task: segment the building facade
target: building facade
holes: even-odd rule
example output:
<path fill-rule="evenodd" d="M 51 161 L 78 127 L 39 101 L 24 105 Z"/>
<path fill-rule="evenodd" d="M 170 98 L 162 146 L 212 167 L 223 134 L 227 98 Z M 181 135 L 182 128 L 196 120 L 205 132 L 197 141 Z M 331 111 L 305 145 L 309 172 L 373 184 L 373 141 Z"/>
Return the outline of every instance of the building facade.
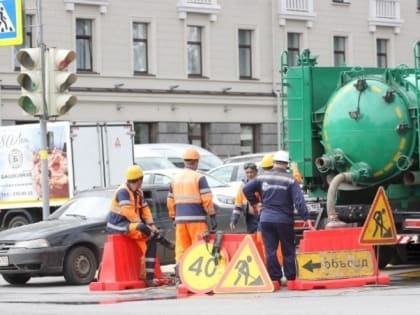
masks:
<path fill-rule="evenodd" d="M 37 13 L 41 0 L 24 0 L 25 36 L 24 47 L 39 47 L 41 34 L 46 47 L 68 48 L 77 52 L 77 61 L 69 67 L 78 75 L 71 92 L 79 98 L 77 104 L 58 120 L 101 122 L 106 121 L 133 121 L 135 125 L 135 143 L 164 142 L 196 143 L 223 157 L 247 153 L 276 150 L 282 141 L 281 92 L 280 64 L 296 65 L 299 52 L 307 48 L 318 57 L 318 64 L 326 66 L 337 65 L 395 67 L 403 63 L 413 67 L 412 47 L 420 38 L 417 28 L 420 24 L 420 0 L 406 0 L 162 0 L 42 0 L 41 22 Z M 14 54 L 21 47 L 0 47 L 0 122 L 5 125 L 37 120 L 33 117 L 25 114 L 17 104 L 21 89 L 15 80 L 20 70 Z M 282 51 L 287 51 L 287 55 L 281 60 Z"/>

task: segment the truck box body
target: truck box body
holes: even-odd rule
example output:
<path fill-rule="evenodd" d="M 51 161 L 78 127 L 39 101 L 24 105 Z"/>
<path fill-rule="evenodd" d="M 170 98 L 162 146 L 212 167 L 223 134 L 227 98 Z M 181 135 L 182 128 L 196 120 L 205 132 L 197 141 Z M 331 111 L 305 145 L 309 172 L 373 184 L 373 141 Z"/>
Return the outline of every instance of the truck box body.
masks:
<path fill-rule="evenodd" d="M 123 183 L 125 169 L 134 162 L 133 128 L 131 123 L 97 123 L 63 122 L 51 122 L 47 124 L 48 142 L 48 170 L 50 206 L 55 207 L 60 206 L 79 191 L 95 187 L 107 187 Z M 39 221 L 42 216 L 42 179 L 40 151 L 41 145 L 40 123 L 0 127 L 0 221 L 2 227 L 10 227 L 10 221 L 18 216 L 29 222 Z"/>

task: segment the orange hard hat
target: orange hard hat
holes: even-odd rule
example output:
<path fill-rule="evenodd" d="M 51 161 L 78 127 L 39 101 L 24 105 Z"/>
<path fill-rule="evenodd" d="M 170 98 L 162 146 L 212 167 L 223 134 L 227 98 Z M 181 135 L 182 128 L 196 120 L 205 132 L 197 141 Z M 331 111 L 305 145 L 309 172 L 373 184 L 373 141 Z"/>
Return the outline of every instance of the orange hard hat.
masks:
<path fill-rule="evenodd" d="M 192 148 L 190 148 L 186 150 L 182 156 L 183 159 L 186 160 L 198 160 L 200 159 L 200 155 L 199 155 L 198 151 Z"/>

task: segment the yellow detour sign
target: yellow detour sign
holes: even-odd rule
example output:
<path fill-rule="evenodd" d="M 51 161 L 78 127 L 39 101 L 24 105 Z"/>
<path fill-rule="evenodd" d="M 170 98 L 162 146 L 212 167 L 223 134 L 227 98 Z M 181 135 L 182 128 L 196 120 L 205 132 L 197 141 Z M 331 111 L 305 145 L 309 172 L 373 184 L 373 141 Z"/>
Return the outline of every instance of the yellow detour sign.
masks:
<path fill-rule="evenodd" d="M 367 218 L 365 221 L 359 240 L 359 244 L 395 244 L 397 241 L 395 226 L 390 206 L 382 185 L 378 190 L 375 197 Z"/>
<path fill-rule="evenodd" d="M 341 251 L 302 253 L 296 254 L 298 278 L 300 280 L 325 280 L 351 278 L 375 275 L 374 274 L 375 270 L 372 257 L 372 250 L 345 250 Z"/>
<path fill-rule="evenodd" d="M 214 289 L 214 293 L 243 293 L 274 292 L 274 287 L 272 281 L 269 276 L 261 257 L 258 252 L 254 242 L 251 236 L 247 235 L 240 244 L 233 257 L 229 263 L 218 285 Z"/>
<path fill-rule="evenodd" d="M 212 291 L 221 278 L 227 266 L 228 256 L 224 249 L 221 250 L 220 255 L 220 260 L 216 260 L 211 254 L 213 246 L 213 243 L 207 243 L 204 241 L 199 241 L 191 246 L 184 254 L 180 260 L 179 271 L 181 280 L 188 290 L 195 293 L 207 293 Z"/>

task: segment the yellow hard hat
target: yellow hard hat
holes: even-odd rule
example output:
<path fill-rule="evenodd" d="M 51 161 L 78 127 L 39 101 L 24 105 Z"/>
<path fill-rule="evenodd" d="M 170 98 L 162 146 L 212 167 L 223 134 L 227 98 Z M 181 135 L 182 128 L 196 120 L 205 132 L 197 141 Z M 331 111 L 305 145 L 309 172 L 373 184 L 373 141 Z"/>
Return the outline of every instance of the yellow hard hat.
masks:
<path fill-rule="evenodd" d="M 200 155 L 199 155 L 198 151 L 192 148 L 190 148 L 186 150 L 182 156 L 183 159 L 186 160 L 198 160 L 200 159 Z"/>
<path fill-rule="evenodd" d="M 273 156 L 271 153 L 269 154 L 264 155 L 264 156 L 261 162 L 261 167 L 266 168 L 274 167 L 273 166 Z"/>
<path fill-rule="evenodd" d="M 129 167 L 128 168 L 126 171 L 126 179 L 130 181 L 132 180 L 136 180 L 142 177 L 143 177 L 143 172 L 140 166 L 138 165 L 134 165 Z"/>

